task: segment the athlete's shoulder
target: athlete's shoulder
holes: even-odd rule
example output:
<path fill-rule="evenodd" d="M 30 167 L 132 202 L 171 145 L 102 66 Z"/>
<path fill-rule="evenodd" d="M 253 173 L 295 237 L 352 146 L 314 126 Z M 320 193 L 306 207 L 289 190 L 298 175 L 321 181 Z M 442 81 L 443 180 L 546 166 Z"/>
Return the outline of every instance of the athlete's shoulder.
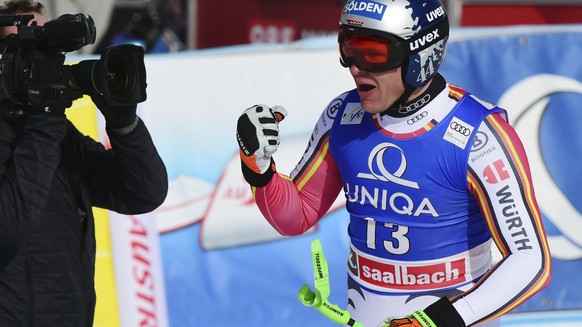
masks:
<path fill-rule="evenodd" d="M 360 101 L 359 96 L 356 89 L 352 89 L 345 92 L 337 96 L 330 101 L 325 108 L 319 120 L 329 120 L 333 121 L 338 115 L 338 113 L 343 112 L 346 107 L 349 103 L 356 103 L 359 105 Z"/>
<path fill-rule="evenodd" d="M 466 95 L 469 93 L 463 88 L 454 84 L 448 82 L 447 86 L 444 91 L 448 93 L 448 97 L 454 100 L 459 101 Z"/>
<path fill-rule="evenodd" d="M 459 86 L 449 83 L 445 91 L 448 92 L 448 97 L 452 99 L 462 106 L 471 107 L 475 109 L 479 109 L 489 115 L 497 114 L 502 116 L 503 118 L 507 120 L 507 115 L 506 110 L 502 108 L 481 98 L 474 94 Z"/>
<path fill-rule="evenodd" d="M 331 100 L 328 104 L 326 108 L 327 110 L 332 109 L 338 109 L 346 105 L 345 104 L 345 103 L 350 102 L 360 102 L 359 95 L 358 97 L 357 89 L 352 89 L 342 93 Z"/>
<path fill-rule="evenodd" d="M 494 109 L 495 105 L 483 100 L 472 93 L 461 87 L 452 83 L 448 83 L 444 91 L 448 93 L 448 97 L 458 102 L 466 98 L 470 98 L 476 101 L 484 107 L 488 109 Z"/>
<path fill-rule="evenodd" d="M 490 110 L 496 107 L 496 106 L 480 98 L 474 94 L 459 86 L 451 83 L 449 83 L 444 91 L 448 92 L 448 97 L 458 102 L 463 102 L 460 100 L 469 99 L 474 100 L 483 107 Z"/>

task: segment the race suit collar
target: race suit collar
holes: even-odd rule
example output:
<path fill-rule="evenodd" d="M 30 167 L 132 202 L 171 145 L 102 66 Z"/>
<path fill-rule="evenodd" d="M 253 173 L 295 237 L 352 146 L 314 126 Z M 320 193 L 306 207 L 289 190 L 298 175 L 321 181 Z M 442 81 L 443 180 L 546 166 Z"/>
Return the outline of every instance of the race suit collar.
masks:
<path fill-rule="evenodd" d="M 430 84 L 428 88 L 421 94 L 411 101 L 407 102 L 403 105 L 395 104 L 380 114 L 383 115 L 388 115 L 397 118 L 406 117 L 414 114 L 429 103 L 433 99 L 446 87 L 446 82 L 443 76 L 437 73 Z"/>

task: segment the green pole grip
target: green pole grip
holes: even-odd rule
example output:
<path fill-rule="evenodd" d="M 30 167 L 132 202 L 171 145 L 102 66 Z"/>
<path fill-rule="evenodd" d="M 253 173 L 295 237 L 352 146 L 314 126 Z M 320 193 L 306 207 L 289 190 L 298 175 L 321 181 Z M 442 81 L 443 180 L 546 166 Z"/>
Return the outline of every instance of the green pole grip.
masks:
<path fill-rule="evenodd" d="M 312 259 L 314 270 L 314 280 L 315 292 L 311 290 L 307 284 L 300 289 L 298 294 L 298 298 L 304 305 L 313 307 L 331 320 L 339 324 L 347 325 L 357 327 L 362 327 L 364 326 L 352 319 L 349 312 L 341 309 L 336 305 L 329 302 L 328 299 L 330 292 L 330 288 L 328 272 L 328 265 L 319 239 L 314 239 L 311 245 L 312 255 Z"/>

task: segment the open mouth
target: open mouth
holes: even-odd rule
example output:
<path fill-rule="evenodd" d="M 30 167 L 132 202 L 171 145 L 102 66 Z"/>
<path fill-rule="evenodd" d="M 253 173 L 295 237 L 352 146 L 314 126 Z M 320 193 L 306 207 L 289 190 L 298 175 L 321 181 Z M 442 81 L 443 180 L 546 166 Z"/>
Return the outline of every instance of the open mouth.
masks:
<path fill-rule="evenodd" d="M 363 92 L 368 92 L 374 89 L 376 87 L 370 84 L 359 84 L 358 87 L 358 91 Z"/>

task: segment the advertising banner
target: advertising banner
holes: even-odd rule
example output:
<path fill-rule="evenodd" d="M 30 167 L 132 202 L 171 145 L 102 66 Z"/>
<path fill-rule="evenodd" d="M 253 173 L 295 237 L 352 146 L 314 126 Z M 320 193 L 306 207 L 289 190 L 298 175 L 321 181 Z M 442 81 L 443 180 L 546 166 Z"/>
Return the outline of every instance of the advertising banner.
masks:
<path fill-rule="evenodd" d="M 114 251 L 113 260 L 115 268 L 115 278 L 117 286 L 117 298 L 119 305 L 120 319 L 120 326 L 146 326 L 167 327 L 168 323 L 166 311 L 166 303 L 163 276 L 161 270 L 161 264 L 158 234 L 154 217 L 150 214 L 124 216 L 111 211 L 110 215 L 111 233 L 111 240 Z"/>

